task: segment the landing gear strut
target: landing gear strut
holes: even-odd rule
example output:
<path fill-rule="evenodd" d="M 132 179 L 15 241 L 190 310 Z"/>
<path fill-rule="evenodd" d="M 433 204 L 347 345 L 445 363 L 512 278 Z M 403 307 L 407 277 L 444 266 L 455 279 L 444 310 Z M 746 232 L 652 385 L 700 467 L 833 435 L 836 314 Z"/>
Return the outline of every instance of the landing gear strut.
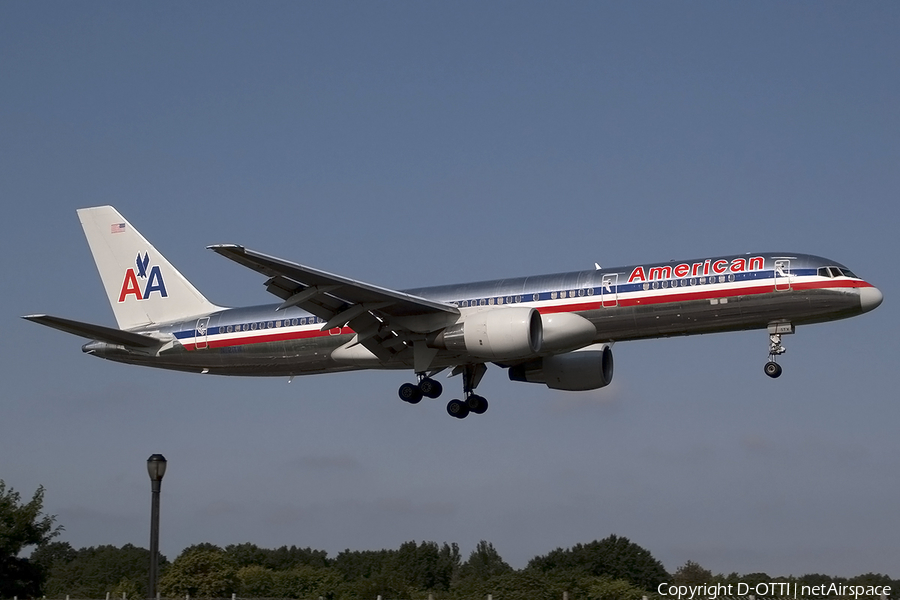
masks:
<path fill-rule="evenodd" d="M 483 364 L 475 364 L 473 365 L 462 365 L 455 368 L 453 374 L 462 374 L 464 398 L 451 400 L 447 406 L 447 411 L 451 416 L 461 419 L 472 413 L 477 414 L 483 414 L 488 408 L 488 401 L 483 397 L 473 392 L 487 371 L 487 367 Z M 436 380 L 430 377 L 425 373 L 417 373 L 418 383 L 405 383 L 398 389 L 398 395 L 402 400 L 411 404 L 418 404 L 423 397 L 436 398 L 442 394 L 442 385 Z"/>
<path fill-rule="evenodd" d="M 777 356 L 785 353 L 786 349 L 782 344 L 782 334 L 789 334 L 794 333 L 794 326 L 789 323 L 772 323 L 768 325 L 769 339 L 769 359 L 764 368 L 765 374 L 772 378 L 777 378 L 782 374 L 783 370 L 781 366 L 776 361 Z"/>
<path fill-rule="evenodd" d="M 455 399 L 449 402 L 447 406 L 447 412 L 452 416 L 461 419 L 466 417 L 470 412 L 476 414 L 483 414 L 488 408 L 488 401 L 483 397 L 474 393 L 475 389 L 480 382 L 487 369 L 484 364 L 476 364 L 474 365 L 463 365 L 456 368 L 453 373 L 463 373 L 463 382 L 464 400 Z"/>

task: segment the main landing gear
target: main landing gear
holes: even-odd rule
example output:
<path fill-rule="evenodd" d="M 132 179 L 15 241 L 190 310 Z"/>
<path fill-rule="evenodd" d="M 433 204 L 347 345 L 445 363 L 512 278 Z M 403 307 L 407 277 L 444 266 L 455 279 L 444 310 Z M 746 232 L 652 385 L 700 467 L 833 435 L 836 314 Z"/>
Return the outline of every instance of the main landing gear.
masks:
<path fill-rule="evenodd" d="M 426 376 L 426 374 L 418 373 L 418 384 L 406 383 L 400 386 L 398 393 L 400 399 L 411 404 L 417 404 L 423 397 L 436 398 L 440 396 L 442 392 L 442 384 L 436 380 Z"/>
<path fill-rule="evenodd" d="M 488 401 L 483 397 L 474 393 L 474 391 L 487 369 L 483 363 L 473 365 L 463 365 L 455 368 L 453 374 L 463 374 L 463 382 L 464 400 L 455 399 L 450 401 L 447 406 L 447 411 L 451 416 L 461 419 L 472 413 L 477 414 L 483 414 L 488 409 Z M 423 397 L 436 398 L 442 394 L 442 384 L 423 373 L 417 373 L 418 384 L 406 383 L 399 387 L 398 394 L 403 401 L 413 404 L 420 402 Z"/>
<path fill-rule="evenodd" d="M 772 378 L 777 378 L 782 374 L 783 370 L 781 366 L 776 361 L 777 356 L 786 353 L 786 348 L 781 344 L 783 334 L 790 334 L 794 333 L 794 326 L 789 323 L 773 323 L 768 325 L 769 339 L 769 359 L 763 368 L 766 375 Z"/>
<path fill-rule="evenodd" d="M 454 369 L 454 374 L 458 373 L 462 373 L 463 377 L 463 382 L 464 400 L 459 400 L 455 399 L 450 401 L 447 406 L 447 411 L 451 416 L 462 419 L 469 415 L 469 413 L 482 414 L 488 409 L 488 401 L 483 397 L 474 393 L 475 389 L 480 382 L 487 369 L 484 364 L 477 364 L 473 365 L 465 365 L 459 366 Z"/>

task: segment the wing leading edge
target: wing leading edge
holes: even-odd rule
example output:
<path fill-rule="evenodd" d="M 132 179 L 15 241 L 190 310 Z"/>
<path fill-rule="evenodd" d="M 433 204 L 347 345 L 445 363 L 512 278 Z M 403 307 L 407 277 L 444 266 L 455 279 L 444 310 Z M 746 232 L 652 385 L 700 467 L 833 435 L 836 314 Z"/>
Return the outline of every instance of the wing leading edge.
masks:
<path fill-rule="evenodd" d="M 209 246 L 214 252 L 267 276 L 266 290 L 284 300 L 278 310 L 296 306 L 326 321 L 321 330 L 350 326 L 358 334 L 354 344 L 361 344 L 382 361 L 389 360 L 429 333 L 456 321 L 460 313 L 456 306 L 361 282 L 250 250 L 242 246 L 225 244 Z"/>

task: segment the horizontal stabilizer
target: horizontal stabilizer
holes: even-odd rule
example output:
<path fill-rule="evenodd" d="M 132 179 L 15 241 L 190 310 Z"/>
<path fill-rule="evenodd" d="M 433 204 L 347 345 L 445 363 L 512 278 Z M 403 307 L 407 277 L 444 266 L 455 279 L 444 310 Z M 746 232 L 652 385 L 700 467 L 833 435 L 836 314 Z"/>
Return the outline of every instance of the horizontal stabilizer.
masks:
<path fill-rule="evenodd" d="M 118 345 L 147 348 L 160 345 L 162 341 L 150 336 L 97 325 L 46 315 L 27 315 L 22 317 L 27 320 L 60 330 L 69 333 L 90 339 Z"/>

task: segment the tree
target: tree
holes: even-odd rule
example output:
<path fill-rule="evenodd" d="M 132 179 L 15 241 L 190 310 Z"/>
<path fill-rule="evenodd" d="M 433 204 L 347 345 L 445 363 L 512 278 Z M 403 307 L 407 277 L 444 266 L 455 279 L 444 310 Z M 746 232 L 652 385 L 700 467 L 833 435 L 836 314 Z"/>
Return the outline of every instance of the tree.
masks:
<path fill-rule="evenodd" d="M 32 552 L 29 561 L 37 566 L 41 571 L 44 582 L 46 582 L 54 568 L 60 567 L 69 563 L 77 557 L 78 553 L 69 542 L 51 542 L 39 546 Z"/>
<path fill-rule="evenodd" d="M 245 543 L 226 546 L 225 552 L 235 560 L 238 567 L 257 565 L 277 571 L 291 569 L 299 566 L 326 567 L 330 565 L 326 551 L 303 548 L 283 546 L 274 550 L 260 548 L 253 543 Z"/>
<path fill-rule="evenodd" d="M 71 595 L 84 598 L 100 598 L 111 592 L 125 580 L 129 581 L 127 589 L 122 589 L 117 593 L 120 599 L 122 591 L 131 592 L 131 587 L 136 587 L 139 595 L 146 598 L 147 586 L 147 572 L 150 554 L 147 549 L 126 544 L 120 548 L 112 545 L 82 548 L 74 552 L 74 558 L 63 548 L 58 548 L 56 553 L 59 557 L 52 563 L 44 588 L 44 593 L 53 596 Z M 164 555 L 159 555 L 159 566 L 164 569 L 168 563 Z M 43 551 L 39 560 L 45 560 Z"/>
<path fill-rule="evenodd" d="M 113 598 L 120 599 L 124 597 L 127 600 L 139 600 L 146 597 L 146 594 L 142 591 L 141 586 L 134 581 L 126 577 L 121 579 L 112 590 L 111 594 Z"/>
<path fill-rule="evenodd" d="M 482 539 L 471 553 L 467 561 L 460 567 L 460 578 L 467 578 L 472 577 L 485 581 L 495 576 L 504 574 L 512 571 L 512 567 L 503 560 L 491 543 Z"/>
<path fill-rule="evenodd" d="M 572 592 L 571 597 L 582 597 L 574 594 L 574 587 L 569 579 L 556 573 L 546 572 L 540 572 L 534 569 L 526 569 L 522 571 L 511 571 L 483 581 L 472 577 L 461 580 L 454 588 L 455 597 L 462 599 L 483 598 L 490 594 L 495 598 L 500 598 L 506 600 L 558 600 L 563 597 L 563 592 Z"/>
<path fill-rule="evenodd" d="M 62 530 L 61 526 L 54 527 L 56 516 L 42 514 L 44 489 L 41 485 L 35 492 L 30 502 L 22 505 L 19 493 L 12 488 L 7 488 L 4 481 L 0 479 L 0 597 L 27 596 L 40 596 L 43 574 L 39 566 L 28 559 L 18 556 L 28 547 L 45 545 Z"/>
<path fill-rule="evenodd" d="M 266 598 L 275 597 L 274 588 L 274 572 L 258 564 L 251 564 L 240 568 L 237 573 L 237 577 L 239 585 L 239 594 L 244 597 L 259 598 Z"/>
<path fill-rule="evenodd" d="M 327 552 L 323 550 L 314 550 L 310 548 L 301 548 L 292 545 L 288 548 L 287 546 L 282 546 L 274 550 L 266 550 L 268 563 L 267 566 L 277 570 L 287 570 L 302 566 L 308 566 L 322 568 L 330 566 L 330 562 L 327 557 Z"/>
<path fill-rule="evenodd" d="M 672 583 L 678 585 L 701 585 L 708 584 L 713 581 L 713 575 L 711 571 L 704 568 L 694 561 L 689 560 L 676 570 L 672 578 Z"/>
<path fill-rule="evenodd" d="M 222 550 L 205 549 L 201 547 L 186 550 L 174 561 L 160 580 L 159 589 L 162 596 L 181 597 L 188 595 L 194 597 L 217 598 L 226 597 L 237 591 L 238 583 L 237 575 L 238 571 L 235 561 Z"/>
<path fill-rule="evenodd" d="M 423 542 L 417 546 L 414 540 L 403 544 L 393 555 L 388 563 L 388 568 L 392 578 L 396 580 L 403 586 L 420 590 L 448 590 L 451 582 L 459 568 L 460 560 L 458 547 L 455 543 L 451 545 L 444 543 L 441 548 L 436 542 Z"/>
<path fill-rule="evenodd" d="M 581 582 L 586 588 L 585 598 L 589 600 L 640 600 L 645 596 L 645 592 L 624 580 L 615 580 L 608 577 L 591 577 Z"/>
<path fill-rule="evenodd" d="M 627 538 L 612 535 L 604 539 L 586 544 L 578 544 L 570 549 L 557 549 L 544 556 L 534 557 L 528 564 L 528 568 L 546 572 L 558 570 L 579 572 L 584 575 L 597 576 L 607 576 L 613 579 L 622 579 L 643 590 L 655 590 L 658 584 L 669 580 L 669 576 L 662 564 L 651 555 L 649 551 L 631 542 Z"/>
<path fill-rule="evenodd" d="M 346 581 L 353 581 L 364 578 L 368 579 L 382 572 L 385 563 L 392 554 L 392 550 L 376 550 L 354 551 L 347 549 L 337 554 L 333 565 L 342 575 Z"/>

